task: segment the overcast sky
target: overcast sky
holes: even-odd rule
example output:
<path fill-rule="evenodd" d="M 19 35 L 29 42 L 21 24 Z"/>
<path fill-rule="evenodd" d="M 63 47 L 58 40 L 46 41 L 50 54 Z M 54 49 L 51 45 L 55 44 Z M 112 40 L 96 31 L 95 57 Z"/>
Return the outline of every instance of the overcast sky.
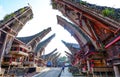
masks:
<path fill-rule="evenodd" d="M 62 14 L 56 10 L 53 10 L 50 4 L 50 0 L 0 0 L 0 19 L 4 19 L 3 18 L 5 15 L 15 11 L 18 9 L 28 5 L 28 2 L 32 7 L 33 12 L 34 16 L 33 19 L 28 22 L 27 23 L 19 33 L 18 35 L 19 37 L 22 36 L 22 37 L 25 36 L 29 36 L 37 33 L 49 27 L 52 27 L 52 32 L 49 33 L 46 37 L 47 37 L 53 34 L 54 33 L 56 33 L 56 37 L 50 42 L 46 48 L 46 53 L 48 53 L 55 49 L 55 48 L 59 49 L 57 51 L 62 53 L 62 55 L 66 55 L 63 52 L 68 50 L 63 44 L 61 41 L 62 40 L 66 40 L 64 41 L 71 42 L 76 43 L 76 42 L 70 34 L 63 28 L 59 25 L 57 23 L 56 15 L 58 15 L 62 16 Z M 110 1 L 104 0 L 85 0 L 83 1 L 87 1 L 91 3 L 105 6 L 109 6 L 119 8 L 120 6 L 120 0 L 108 0 Z"/>

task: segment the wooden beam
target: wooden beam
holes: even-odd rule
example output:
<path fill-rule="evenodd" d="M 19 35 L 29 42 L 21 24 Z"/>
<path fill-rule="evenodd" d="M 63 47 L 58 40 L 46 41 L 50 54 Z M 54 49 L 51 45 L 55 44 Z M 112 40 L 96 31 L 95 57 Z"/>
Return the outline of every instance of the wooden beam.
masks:
<path fill-rule="evenodd" d="M 116 43 L 116 42 L 120 40 L 120 36 L 118 36 L 118 37 L 114 39 L 114 40 L 105 46 L 105 48 L 107 48 L 111 46 Z"/>

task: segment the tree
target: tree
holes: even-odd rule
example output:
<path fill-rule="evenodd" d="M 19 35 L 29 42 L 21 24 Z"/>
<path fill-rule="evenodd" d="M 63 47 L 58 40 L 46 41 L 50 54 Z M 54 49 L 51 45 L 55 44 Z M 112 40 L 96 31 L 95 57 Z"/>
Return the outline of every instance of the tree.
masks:
<path fill-rule="evenodd" d="M 64 56 L 62 57 L 60 57 L 59 60 L 63 62 L 65 62 L 67 58 Z"/>
<path fill-rule="evenodd" d="M 110 17 L 108 16 L 113 16 L 114 14 L 114 10 L 109 8 L 104 8 L 106 9 L 102 10 L 102 15 L 106 16 Z"/>

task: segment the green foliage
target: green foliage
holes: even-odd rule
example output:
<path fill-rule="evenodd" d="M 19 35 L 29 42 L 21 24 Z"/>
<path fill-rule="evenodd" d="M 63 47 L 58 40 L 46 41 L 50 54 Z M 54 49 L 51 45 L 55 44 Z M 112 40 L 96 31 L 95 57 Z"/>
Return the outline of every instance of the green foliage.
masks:
<path fill-rule="evenodd" d="M 80 4 L 85 5 L 87 5 L 87 2 L 85 1 L 80 1 Z"/>
<path fill-rule="evenodd" d="M 23 13 L 25 10 L 25 8 L 21 8 L 20 11 L 20 13 Z"/>
<path fill-rule="evenodd" d="M 66 57 L 64 56 L 62 57 L 60 57 L 59 60 L 63 62 L 67 61 L 66 60 Z"/>
<path fill-rule="evenodd" d="M 57 9 L 57 4 L 53 2 L 50 4 L 52 4 L 52 8 L 55 9 Z"/>
<path fill-rule="evenodd" d="M 16 14 L 12 13 L 10 14 L 5 16 L 4 19 L 4 20 L 8 20 L 9 19 L 15 15 Z"/>
<path fill-rule="evenodd" d="M 55 0 L 51 0 L 51 4 L 53 9 L 57 9 L 57 3 L 55 3 Z"/>
<path fill-rule="evenodd" d="M 113 16 L 114 14 L 114 10 L 113 9 L 105 8 L 106 9 L 102 10 L 102 15 L 107 16 Z"/>

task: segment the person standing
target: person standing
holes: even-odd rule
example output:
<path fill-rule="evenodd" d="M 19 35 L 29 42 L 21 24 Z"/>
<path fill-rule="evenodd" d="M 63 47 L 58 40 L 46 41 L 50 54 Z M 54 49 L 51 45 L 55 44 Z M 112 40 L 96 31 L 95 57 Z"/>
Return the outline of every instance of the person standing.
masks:
<path fill-rule="evenodd" d="M 65 67 L 63 65 L 62 68 L 62 72 L 64 72 Z"/>

